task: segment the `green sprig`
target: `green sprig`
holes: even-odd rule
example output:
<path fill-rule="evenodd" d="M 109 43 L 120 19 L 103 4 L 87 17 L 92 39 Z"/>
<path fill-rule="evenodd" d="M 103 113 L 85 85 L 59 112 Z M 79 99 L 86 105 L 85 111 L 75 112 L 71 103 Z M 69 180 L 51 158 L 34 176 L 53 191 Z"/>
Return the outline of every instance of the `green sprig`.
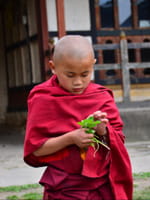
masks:
<path fill-rule="evenodd" d="M 109 150 L 111 149 L 105 144 L 98 139 L 97 140 L 98 136 L 96 134 L 94 129 L 92 128 L 96 127 L 96 125 L 101 123 L 102 122 L 98 120 L 94 120 L 94 117 L 92 116 L 90 117 L 89 117 L 77 123 L 81 126 L 81 127 L 86 129 L 86 133 L 92 133 L 94 136 L 92 140 L 94 142 L 90 145 L 93 146 L 95 149 L 95 144 L 97 145 L 96 152 L 99 148 L 99 144 L 103 145 L 103 146 Z"/>

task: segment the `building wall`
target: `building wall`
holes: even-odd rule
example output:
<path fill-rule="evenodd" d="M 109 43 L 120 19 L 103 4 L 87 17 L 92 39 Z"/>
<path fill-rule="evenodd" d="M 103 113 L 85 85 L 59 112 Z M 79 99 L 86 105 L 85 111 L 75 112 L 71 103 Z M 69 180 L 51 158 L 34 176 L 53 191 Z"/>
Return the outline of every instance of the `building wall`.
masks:
<path fill-rule="evenodd" d="M 37 39 L 37 34 L 36 11 L 35 4 L 36 0 L 22 0 L 23 4 L 18 5 L 16 0 L 7 2 L 12 4 L 6 8 L 4 20 L 6 31 L 6 56 L 4 53 L 3 42 L 2 29 L 0 29 L 0 118 L 3 118 L 5 112 L 7 108 L 7 90 L 8 88 L 9 100 L 9 105 L 11 109 L 11 102 L 13 107 L 22 108 L 22 104 L 18 104 L 24 100 L 26 104 L 26 97 L 22 93 L 26 90 L 25 86 L 32 86 L 42 81 L 41 72 L 42 66 L 40 66 L 39 51 L 39 45 Z M 64 0 L 64 5 L 65 21 L 66 29 L 67 33 L 78 34 L 84 34 L 91 40 L 93 32 L 91 20 L 94 26 L 96 22 L 96 31 L 95 36 L 97 36 L 97 42 L 101 44 L 107 43 L 107 40 L 113 43 L 119 43 L 120 39 L 120 35 L 119 34 L 121 30 L 116 24 L 114 29 L 108 30 L 104 29 L 100 26 L 99 7 L 95 7 L 95 13 L 97 13 L 96 19 L 94 19 L 94 13 L 91 14 L 90 8 L 92 0 Z M 55 0 L 46 0 L 47 6 L 48 25 L 48 29 L 49 33 L 55 32 L 52 36 L 52 38 L 54 34 L 54 40 L 58 39 L 57 21 Z M 128 34 L 126 38 L 132 42 L 142 42 L 146 39 L 150 39 L 150 35 L 130 35 Z M 28 24 L 23 23 L 24 12 L 23 12 L 25 4 L 27 8 L 26 8 Z M 100 72 L 100 79 L 108 80 L 108 76 L 104 70 Z M 120 62 L 120 52 L 116 50 L 115 55 L 115 62 L 118 63 Z M 136 77 L 143 77 L 143 69 L 136 69 Z M 139 50 L 136 50 L 136 62 L 141 62 L 141 56 Z M 100 57 L 99 62 L 103 64 L 103 52 L 98 56 Z M 120 71 L 116 71 L 116 79 L 120 78 Z M 6 67 L 8 71 L 8 86 L 7 88 Z M 7 66 L 5 66 L 5 55 L 7 58 Z M 20 88 L 19 93 L 16 89 L 14 94 L 14 88 L 15 88 Z M 117 10 L 115 10 L 114 14 L 117 19 Z M 26 33 L 27 24 L 29 33 Z M 113 34 L 116 30 L 117 34 Z M 11 10 L 11 5 L 14 9 Z M 91 16 L 93 16 L 93 21 L 92 21 Z M 30 42 L 26 40 L 31 39 Z M 16 99 L 16 95 L 18 95 Z M 30 90 L 31 88 L 27 89 Z"/>
<path fill-rule="evenodd" d="M 27 97 L 30 91 L 34 85 L 42 81 L 42 67 L 40 63 L 39 44 L 39 37 L 37 27 L 37 22 L 38 24 L 37 17 L 38 13 L 36 5 L 37 0 L 23 0 L 21 1 L 15 0 L 11 1 L 8 1 L 2 5 L 4 7 L 0 7 L 0 71 L 0 123 L 12 123 L 13 125 L 18 124 L 23 124 L 25 121 L 25 113 L 27 110 Z"/>
<path fill-rule="evenodd" d="M 129 43 L 137 43 L 150 42 L 150 26 L 149 21 L 150 17 L 149 12 L 150 2 L 147 0 L 137 1 L 133 0 L 128 0 L 124 1 L 120 0 L 116 1 L 112 0 L 104 0 L 106 1 L 97 0 L 95 3 L 96 32 L 97 38 L 97 42 L 100 44 L 105 44 L 110 43 L 115 44 L 119 44 L 120 40 L 120 35 L 122 31 L 126 34 L 126 38 Z M 104 84 L 108 84 L 109 77 L 113 83 L 113 80 L 115 85 L 121 82 L 121 75 L 119 70 L 100 70 L 97 74 L 96 78 L 99 83 Z M 120 50 L 119 49 L 115 50 L 101 50 L 98 55 L 98 59 L 101 64 L 105 63 L 106 64 L 116 63 L 120 63 Z M 129 49 L 128 53 L 129 57 L 129 62 L 138 62 L 136 63 L 145 62 L 150 62 L 149 55 L 150 49 Z M 145 69 L 134 69 L 130 70 L 130 75 L 133 77 L 132 82 L 135 83 L 135 79 L 137 83 L 149 83 L 150 79 L 149 80 L 150 74 L 150 68 Z"/>
<path fill-rule="evenodd" d="M 8 111 L 20 110 L 21 109 L 26 109 L 26 99 L 29 91 L 33 86 L 33 85 L 38 83 L 42 81 L 42 77 L 40 60 L 39 47 L 37 27 L 37 21 L 36 17 L 37 15 L 36 11 L 35 0 L 28 0 L 20 1 L 19 6 L 17 0 L 12 1 L 8 1 L 1 13 L 3 17 L 3 29 L 2 29 L 5 34 L 5 51 L 6 63 L 8 86 L 7 84 L 8 94 Z"/>

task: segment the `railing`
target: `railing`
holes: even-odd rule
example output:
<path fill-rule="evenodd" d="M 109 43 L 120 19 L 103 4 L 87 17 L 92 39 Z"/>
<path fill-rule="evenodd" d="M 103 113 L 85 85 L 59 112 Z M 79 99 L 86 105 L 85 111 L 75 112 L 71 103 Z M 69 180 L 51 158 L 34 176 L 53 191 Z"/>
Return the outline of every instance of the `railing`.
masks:
<path fill-rule="evenodd" d="M 138 49 L 146 48 L 150 48 L 150 42 L 138 43 L 127 43 L 127 41 L 125 37 L 122 37 L 120 41 L 120 44 L 97 44 L 93 45 L 93 47 L 95 51 L 104 50 L 111 50 L 120 49 L 121 59 L 121 63 L 119 64 L 113 64 L 115 63 L 109 64 L 95 64 L 95 70 L 100 70 L 121 69 L 122 75 L 122 80 L 123 98 L 123 102 L 128 103 L 126 102 L 130 102 L 130 84 L 131 86 L 130 79 L 130 75 L 129 71 L 130 69 L 141 68 L 150 68 L 150 62 L 134 63 L 129 63 L 128 54 L 128 49 L 135 49 L 140 48 Z"/>

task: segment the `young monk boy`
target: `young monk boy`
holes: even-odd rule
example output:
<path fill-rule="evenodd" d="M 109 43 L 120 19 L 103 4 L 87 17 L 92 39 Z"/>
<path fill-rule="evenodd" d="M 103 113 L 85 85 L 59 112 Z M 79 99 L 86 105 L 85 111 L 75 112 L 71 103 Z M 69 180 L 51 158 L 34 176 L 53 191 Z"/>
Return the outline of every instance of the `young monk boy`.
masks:
<path fill-rule="evenodd" d="M 44 187 L 44 200 L 110 200 L 132 200 L 132 178 L 131 167 L 129 157 L 124 144 L 124 135 L 122 131 L 123 124 L 113 98 L 112 91 L 98 84 L 91 83 L 91 77 L 95 60 L 92 46 L 86 38 L 81 36 L 65 36 L 58 41 L 55 47 L 53 59 L 48 62 L 54 75 L 47 81 L 35 87 L 30 93 L 28 100 L 28 115 L 26 133 L 24 148 L 24 159 L 26 163 L 34 167 L 47 166 L 40 182 Z M 93 116 L 95 120 L 102 121 L 94 129 L 96 132 L 97 138 L 110 147 L 108 148 L 100 144 L 98 149 L 94 149 L 92 144 L 94 135 L 86 133 L 86 129 L 81 127 L 78 122 L 90 116 Z M 84 151 L 85 157 L 81 156 Z"/>

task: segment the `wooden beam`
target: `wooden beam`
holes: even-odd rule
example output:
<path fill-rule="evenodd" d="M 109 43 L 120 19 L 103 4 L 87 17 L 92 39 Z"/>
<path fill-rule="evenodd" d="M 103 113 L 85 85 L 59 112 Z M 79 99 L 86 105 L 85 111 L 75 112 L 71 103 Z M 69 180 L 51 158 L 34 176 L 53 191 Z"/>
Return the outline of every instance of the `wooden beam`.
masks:
<path fill-rule="evenodd" d="M 127 103 L 130 101 L 130 79 L 129 68 L 127 68 L 128 64 L 128 50 L 127 41 L 125 37 L 125 35 L 121 35 L 120 45 L 121 57 L 121 62 L 122 76 L 122 80 L 123 96 L 123 100 L 126 104 Z"/>
<path fill-rule="evenodd" d="M 48 49 L 48 43 L 49 39 L 48 32 L 48 26 L 47 19 L 46 0 L 35 0 L 37 18 L 37 22 L 38 40 L 39 46 L 40 62 L 41 66 L 42 80 L 45 80 L 46 78 L 46 72 L 48 68 L 48 60 L 49 60 L 47 56 L 46 57 L 46 52 Z"/>
<path fill-rule="evenodd" d="M 65 35 L 66 35 L 65 25 L 65 21 L 64 8 L 64 0 L 56 0 L 56 6 L 57 20 L 58 35 L 59 39 L 60 38 L 64 36 Z"/>
<path fill-rule="evenodd" d="M 114 22 L 114 27 L 115 29 L 119 29 L 119 18 L 118 5 L 118 1 L 117 0 L 113 0 L 113 13 L 114 17 L 113 15 L 114 19 L 113 18 Z"/>
<path fill-rule="evenodd" d="M 137 0 L 131 0 L 131 4 L 132 16 L 132 24 L 134 29 L 137 29 L 138 27 L 138 11 Z"/>

